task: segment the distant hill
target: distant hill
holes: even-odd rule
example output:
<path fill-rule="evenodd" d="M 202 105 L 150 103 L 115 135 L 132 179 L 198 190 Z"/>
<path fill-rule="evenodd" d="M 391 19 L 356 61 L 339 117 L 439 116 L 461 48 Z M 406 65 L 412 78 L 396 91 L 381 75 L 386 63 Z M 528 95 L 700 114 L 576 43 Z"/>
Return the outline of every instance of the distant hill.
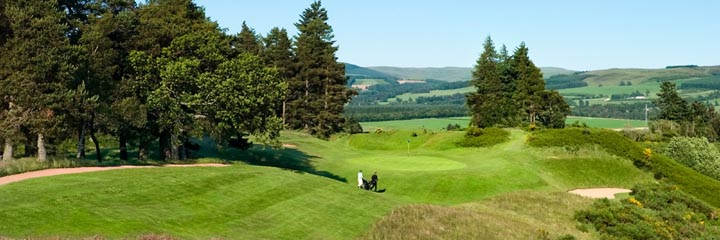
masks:
<path fill-rule="evenodd" d="M 346 75 L 352 78 L 365 79 L 380 79 L 393 80 L 397 80 L 397 77 L 386 73 L 367 68 L 348 63 L 344 63 L 345 67 Z"/>
<path fill-rule="evenodd" d="M 428 79 L 432 79 L 451 82 L 458 81 L 466 81 L 471 79 L 472 68 L 454 67 L 432 68 L 406 68 L 396 67 L 381 66 L 377 67 L 367 67 L 370 69 L 388 74 L 403 79 L 417 79 L 421 80 Z"/>
<path fill-rule="evenodd" d="M 588 77 L 584 80 L 591 86 L 602 84 L 607 86 L 610 85 L 618 85 L 621 81 L 636 84 L 651 82 L 671 81 L 696 78 L 716 76 L 720 75 L 720 66 L 702 66 L 704 67 L 680 68 L 646 69 L 611 69 L 590 71 L 581 73 L 580 74 Z"/>
<path fill-rule="evenodd" d="M 401 79 L 431 79 L 450 82 L 461 81 L 467 81 L 471 79 L 473 68 L 461 67 L 452 67 L 434 68 L 430 67 L 426 68 L 405 68 L 397 67 L 380 66 L 376 67 L 368 67 L 363 69 L 372 70 L 376 72 L 380 72 Z M 575 71 L 554 67 L 541 67 L 545 78 L 555 75 L 562 74 L 573 74 Z"/>

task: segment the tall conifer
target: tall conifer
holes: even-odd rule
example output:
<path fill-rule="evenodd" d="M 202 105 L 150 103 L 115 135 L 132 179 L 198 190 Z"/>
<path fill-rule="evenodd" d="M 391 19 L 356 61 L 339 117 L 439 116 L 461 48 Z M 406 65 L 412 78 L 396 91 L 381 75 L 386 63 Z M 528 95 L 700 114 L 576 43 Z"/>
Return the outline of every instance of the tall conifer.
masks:
<path fill-rule="evenodd" d="M 295 42 L 296 64 L 297 73 L 291 85 L 288 116 L 288 124 L 294 128 L 304 128 L 314 135 L 324 138 L 342 130 L 342 126 L 345 120 L 342 115 L 345 105 L 356 92 L 347 87 L 344 64 L 338 62 L 335 54 L 338 49 L 335 45 L 332 27 L 327 23 L 328 19 L 327 11 L 322 7 L 320 1 L 316 1 L 302 13 L 300 21 L 295 24 L 299 32 Z"/>

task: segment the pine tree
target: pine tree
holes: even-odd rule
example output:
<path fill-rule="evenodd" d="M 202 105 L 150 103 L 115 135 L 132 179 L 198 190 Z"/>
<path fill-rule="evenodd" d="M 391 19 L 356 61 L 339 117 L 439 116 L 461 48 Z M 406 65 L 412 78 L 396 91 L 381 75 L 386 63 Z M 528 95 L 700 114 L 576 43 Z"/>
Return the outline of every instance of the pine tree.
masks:
<path fill-rule="evenodd" d="M 18 109 L 20 114 L 12 117 L 27 116 L 22 121 L 23 127 L 37 136 L 37 156 L 39 161 L 47 160 L 46 142 L 53 132 L 57 131 L 63 117 L 58 114 L 65 96 L 67 87 L 77 67 L 70 63 L 70 58 L 77 55 L 78 49 L 71 47 L 66 36 L 68 29 L 61 22 L 63 15 L 58 9 L 54 1 L 45 0 L 33 1 L 17 1 L 5 1 L 5 13 L 11 34 L 7 35 L 1 52 L 3 53 L 1 85 L 3 86 L 2 98 L 10 100 L 8 106 Z"/>
<path fill-rule="evenodd" d="M 655 105 L 659 108 L 660 112 L 658 117 L 661 119 L 675 121 L 681 121 L 686 119 L 688 114 L 688 105 L 686 101 L 680 97 L 677 91 L 676 86 L 673 82 L 666 81 L 661 83 L 661 88 L 660 93 L 657 94 L 658 98 L 655 102 Z"/>
<path fill-rule="evenodd" d="M 268 65 L 277 68 L 279 76 L 287 85 L 289 85 L 294 74 L 293 64 L 294 54 L 292 50 L 292 42 L 289 38 L 286 30 L 275 27 L 267 35 L 263 40 L 264 48 L 262 55 L 263 61 Z M 283 95 L 281 107 L 276 112 L 280 114 L 280 116 L 283 120 L 283 125 L 286 125 L 286 115 L 287 99 L 290 92 L 287 92 Z M 297 98 L 300 96 L 293 96 L 293 98 Z"/>
<path fill-rule="evenodd" d="M 502 86 L 500 69 L 498 65 L 498 55 L 495 50 L 492 40 L 488 35 L 484 43 L 484 50 L 476 63 L 475 69 L 472 74 L 473 78 L 471 84 L 476 87 L 476 92 L 467 95 L 467 103 L 473 115 L 471 120 L 473 125 L 483 128 L 499 124 L 503 116 L 502 106 L 498 104 L 498 100 L 502 99 Z"/>
<path fill-rule="evenodd" d="M 237 35 L 236 40 L 234 44 L 235 50 L 239 51 L 239 53 L 248 53 L 258 55 L 261 53 L 261 43 L 258 38 L 258 37 L 253 29 L 247 26 L 245 21 L 243 21 L 242 26 L 241 32 Z"/>
<path fill-rule="evenodd" d="M 514 97 L 516 102 L 521 108 L 522 113 L 524 113 L 525 117 L 531 124 L 535 123 L 536 115 L 540 109 L 541 105 L 541 98 L 540 94 L 545 90 L 545 86 L 541 71 L 534 64 L 530 59 L 528 55 L 528 49 L 523 42 L 515 51 L 511 62 L 517 89 Z"/>
<path fill-rule="evenodd" d="M 312 134 L 325 139 L 332 134 L 341 131 L 344 121 L 342 114 L 344 110 L 344 106 L 357 92 L 348 88 L 344 64 L 338 63 L 335 54 L 338 48 L 334 44 L 332 27 L 327 23 L 328 19 L 327 11 L 322 7 L 320 1 L 316 1 L 302 13 L 300 21 L 295 24 L 299 32 L 295 42 L 295 46 L 297 74 L 290 85 L 288 123 L 293 128 L 304 128 Z"/>

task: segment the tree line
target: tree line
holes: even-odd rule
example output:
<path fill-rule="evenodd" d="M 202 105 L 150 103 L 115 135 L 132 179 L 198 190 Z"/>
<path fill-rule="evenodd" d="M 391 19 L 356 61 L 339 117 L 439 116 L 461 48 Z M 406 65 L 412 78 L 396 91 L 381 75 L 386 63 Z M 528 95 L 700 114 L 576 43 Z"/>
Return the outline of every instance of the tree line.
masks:
<path fill-rule="evenodd" d="M 239 34 L 229 34 L 206 16 L 203 8 L 188 0 L 150 0 L 139 4 L 132 0 L 7 0 L 0 2 L 0 102 L 0 142 L 4 143 L 3 160 L 10 160 L 17 146 L 23 146 L 26 156 L 36 155 L 41 162 L 55 151 L 45 147 L 72 138 L 77 140 L 77 158 L 84 158 L 86 138 L 90 137 L 99 151 L 98 134 L 111 135 L 118 140 L 121 160 L 128 160 L 128 145 L 138 146 L 138 160 L 147 160 L 149 145 L 158 142 L 162 160 L 185 159 L 188 153 L 187 147 L 191 138 L 210 136 L 220 144 L 228 144 L 243 148 L 251 146 L 248 137 L 252 136 L 262 143 L 276 143 L 281 128 L 302 129 L 322 138 L 342 130 L 344 124 L 343 107 L 356 92 L 347 88 L 344 67 L 335 56 L 337 49 L 327 12 L 318 0 L 303 11 L 297 24 L 298 34 L 291 39 L 285 29 L 274 28 L 263 38 L 244 23 Z M 101 152 L 96 150 L 98 162 L 102 160 Z"/>
<path fill-rule="evenodd" d="M 535 125 L 540 124 L 547 127 L 558 128 L 564 127 L 566 117 L 570 112 L 570 108 L 563 98 L 557 91 L 545 89 L 545 84 L 540 69 L 533 64 L 528 55 L 528 49 L 523 42 L 516 49 L 511 57 L 504 45 L 498 53 L 495 49 L 492 39 L 488 36 L 484 43 L 484 50 L 477 61 L 473 74 L 472 85 L 476 87 L 476 91 L 467 95 L 467 102 L 472 114 L 472 124 L 480 128 L 496 126 L 513 127 L 523 124 Z"/>
<path fill-rule="evenodd" d="M 689 137 L 705 137 L 711 141 L 717 141 L 720 137 L 720 115 L 713 106 L 696 100 L 691 102 L 681 98 L 677 91 L 675 83 L 666 81 L 661 83 L 661 89 L 655 102 L 659 112 L 657 119 L 651 126 L 652 130 L 668 136 L 677 135 Z"/>

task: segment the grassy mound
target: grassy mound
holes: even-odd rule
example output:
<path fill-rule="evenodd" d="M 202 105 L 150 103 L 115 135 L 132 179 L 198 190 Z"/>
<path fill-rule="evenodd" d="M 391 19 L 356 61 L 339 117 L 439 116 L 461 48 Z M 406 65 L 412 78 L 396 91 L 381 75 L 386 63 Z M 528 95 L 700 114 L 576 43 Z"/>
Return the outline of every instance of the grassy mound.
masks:
<path fill-rule="evenodd" d="M 676 162 L 669 158 L 659 154 L 652 154 L 648 159 L 643 153 L 644 149 L 636 143 L 622 136 L 616 132 L 607 130 L 579 129 L 564 129 L 558 130 L 554 129 L 542 130 L 528 137 L 528 142 L 531 146 L 540 147 L 562 147 L 599 146 L 609 153 L 618 156 L 632 160 L 636 166 L 640 166 L 650 169 L 656 177 L 666 179 L 673 183 L 678 185 L 682 190 L 714 206 L 720 206 L 720 199 L 717 194 L 720 190 L 720 182 L 697 172 Z"/>
<path fill-rule="evenodd" d="M 0 235 L 13 238 L 62 236 L 72 238 L 90 237 L 99 234 L 104 237 L 113 238 L 132 237 L 149 234 L 164 234 L 184 238 L 246 238 L 250 239 L 305 238 L 324 238 L 337 239 L 361 235 L 375 220 L 391 209 L 395 202 L 380 195 L 346 187 L 343 183 L 322 177 L 271 168 L 240 165 L 223 168 L 170 168 L 119 170 L 33 179 L 0 187 Z"/>
<path fill-rule="evenodd" d="M 566 193 L 529 192 L 525 191 L 505 194 L 479 202 L 452 207 L 447 207 L 428 205 L 411 205 L 394 210 L 387 216 L 375 224 L 371 230 L 362 238 L 367 239 L 542 239 L 546 236 L 550 239 L 569 234 L 581 239 L 591 239 L 591 235 L 575 229 L 575 224 L 572 218 L 575 211 L 585 208 L 590 205 L 591 200 Z"/>

